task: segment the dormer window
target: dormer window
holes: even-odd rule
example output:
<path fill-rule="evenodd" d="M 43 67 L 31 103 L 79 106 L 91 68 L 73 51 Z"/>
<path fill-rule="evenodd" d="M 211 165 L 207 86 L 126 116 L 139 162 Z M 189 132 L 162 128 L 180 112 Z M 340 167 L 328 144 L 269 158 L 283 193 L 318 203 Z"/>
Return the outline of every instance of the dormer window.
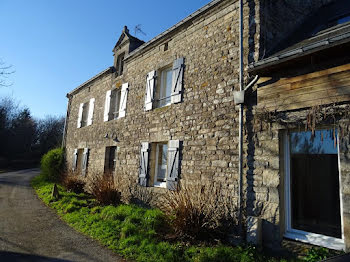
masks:
<path fill-rule="evenodd" d="M 121 76 L 123 74 L 124 60 L 125 53 L 123 52 L 122 54 L 118 55 L 117 59 L 116 68 L 116 74 L 117 76 Z"/>

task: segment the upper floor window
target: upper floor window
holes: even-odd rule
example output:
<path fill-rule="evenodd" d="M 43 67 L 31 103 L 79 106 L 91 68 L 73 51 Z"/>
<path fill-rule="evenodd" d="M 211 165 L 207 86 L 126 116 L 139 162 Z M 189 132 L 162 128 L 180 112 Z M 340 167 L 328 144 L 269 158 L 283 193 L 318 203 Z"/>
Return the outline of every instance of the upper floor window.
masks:
<path fill-rule="evenodd" d="M 118 55 L 117 59 L 116 68 L 116 75 L 119 76 L 123 74 L 124 62 L 125 53 L 121 53 L 123 54 Z"/>
<path fill-rule="evenodd" d="M 128 92 L 128 83 L 124 83 L 121 88 L 114 89 L 112 90 L 108 90 L 106 93 L 105 105 L 104 116 L 104 122 L 108 121 L 125 117 L 126 113 L 127 96 Z"/>
<path fill-rule="evenodd" d="M 172 74 L 173 72 L 171 67 L 168 67 L 160 71 L 159 75 L 159 81 L 157 81 L 157 83 L 155 93 L 155 107 L 162 107 L 170 104 L 171 102 L 171 94 L 172 78 Z"/>
<path fill-rule="evenodd" d="M 95 99 L 93 98 L 91 98 L 89 102 L 83 103 L 80 104 L 79 108 L 77 124 L 77 128 L 79 128 L 91 125 L 93 121 L 93 116 Z"/>
<path fill-rule="evenodd" d="M 176 103 L 180 103 L 182 100 L 183 87 L 184 65 L 184 58 L 180 58 L 175 60 L 172 67 L 167 67 L 163 69 L 156 71 L 155 70 L 148 73 L 146 82 L 145 109 L 146 112 L 155 108 L 166 106 L 170 104 Z"/>

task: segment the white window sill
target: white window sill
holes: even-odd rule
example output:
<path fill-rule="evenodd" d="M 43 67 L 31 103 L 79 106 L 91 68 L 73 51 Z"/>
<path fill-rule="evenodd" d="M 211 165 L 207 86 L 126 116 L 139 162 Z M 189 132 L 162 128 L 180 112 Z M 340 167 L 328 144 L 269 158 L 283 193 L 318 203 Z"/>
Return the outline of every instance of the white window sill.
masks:
<path fill-rule="evenodd" d="M 317 234 L 303 231 L 294 229 L 290 229 L 285 233 L 284 237 L 290 239 L 298 241 L 328 248 L 338 250 L 345 250 L 345 244 L 344 239 L 341 239 L 333 237 Z"/>
<path fill-rule="evenodd" d="M 161 188 L 166 188 L 166 182 L 156 182 L 155 184 L 154 182 L 154 187 Z"/>
<path fill-rule="evenodd" d="M 153 108 L 153 110 L 163 108 L 171 105 L 171 102 L 168 103 L 164 105 Z"/>

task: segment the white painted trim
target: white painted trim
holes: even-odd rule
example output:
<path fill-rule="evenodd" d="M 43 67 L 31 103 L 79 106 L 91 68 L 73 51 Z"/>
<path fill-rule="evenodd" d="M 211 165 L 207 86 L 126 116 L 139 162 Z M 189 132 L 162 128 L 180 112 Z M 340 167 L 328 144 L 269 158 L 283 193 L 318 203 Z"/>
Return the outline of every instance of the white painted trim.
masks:
<path fill-rule="evenodd" d="M 163 144 L 160 143 L 157 143 L 156 146 L 156 153 L 155 170 L 154 183 L 154 187 L 157 187 L 166 188 L 166 182 L 167 181 L 164 182 L 159 182 L 157 181 L 158 173 L 158 168 L 159 152 L 159 146 Z M 167 169 L 165 174 L 167 175 Z M 166 180 L 166 177 L 165 179 Z"/>
<path fill-rule="evenodd" d="M 341 169 L 340 152 L 340 143 L 339 134 L 337 130 L 337 144 L 338 158 L 338 162 L 339 180 L 339 193 L 340 205 L 341 223 L 341 229 L 342 239 L 345 240 L 344 230 L 344 226 L 343 209 L 343 199 L 342 188 Z"/>
<path fill-rule="evenodd" d="M 345 250 L 345 244 L 344 239 L 340 239 L 323 235 L 312 233 L 294 229 L 290 229 L 285 233 L 284 237 L 298 241 L 324 247 L 333 249 L 338 250 Z"/>
<path fill-rule="evenodd" d="M 314 233 L 302 231 L 302 230 L 293 229 L 291 225 L 291 212 L 290 189 L 290 149 L 289 134 L 286 130 L 284 136 L 285 176 L 285 221 L 286 231 L 284 237 L 298 241 L 337 250 L 345 250 L 344 232 L 343 219 L 343 209 L 341 183 L 340 162 L 339 137 L 337 134 L 338 150 L 339 176 L 340 206 L 341 226 L 342 234 L 342 238 L 337 238 Z"/>

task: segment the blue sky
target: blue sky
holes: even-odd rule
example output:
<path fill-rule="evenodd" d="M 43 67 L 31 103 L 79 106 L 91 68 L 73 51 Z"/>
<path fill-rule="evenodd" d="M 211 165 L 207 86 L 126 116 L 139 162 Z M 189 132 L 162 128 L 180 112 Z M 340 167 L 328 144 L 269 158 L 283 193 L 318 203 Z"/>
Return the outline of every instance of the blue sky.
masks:
<path fill-rule="evenodd" d="M 9 80 L 13 83 L 10 87 L 0 87 L 0 96 L 11 95 L 24 106 L 28 106 L 35 117 L 43 117 L 47 115 L 65 115 L 67 101 L 65 94 L 104 69 L 112 65 L 113 61 L 112 50 L 125 24 L 133 35 L 135 25 L 141 24 L 146 36 L 140 34 L 136 36 L 146 41 L 154 37 L 210 1 L 211 0 L 201 0 L 189 1 L 183 0 L 171 1 L 151 0 L 147 1 L 143 0 L 124 1 L 115 0 L 0 0 L 0 22 L 1 26 L 0 57 L 5 63 L 13 65 L 15 73 L 11 75 Z"/>

